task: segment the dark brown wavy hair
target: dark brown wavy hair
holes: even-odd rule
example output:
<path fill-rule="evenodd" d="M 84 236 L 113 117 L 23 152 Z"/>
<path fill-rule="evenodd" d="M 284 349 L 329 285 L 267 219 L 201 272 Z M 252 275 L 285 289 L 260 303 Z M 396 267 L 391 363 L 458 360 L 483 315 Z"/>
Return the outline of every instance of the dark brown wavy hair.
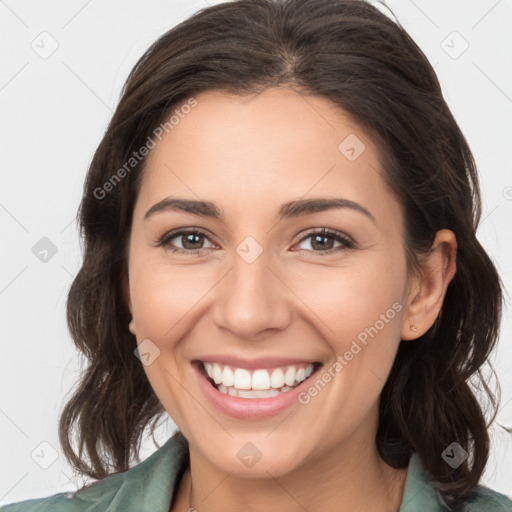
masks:
<path fill-rule="evenodd" d="M 144 158 L 106 193 L 105 183 L 138 151 L 175 106 L 204 90 L 220 90 L 241 95 L 259 93 L 270 87 L 291 86 L 304 95 L 322 96 L 352 116 L 378 146 L 385 178 L 403 206 L 406 228 L 404 244 L 410 272 L 417 270 L 418 256 L 430 250 L 437 230 L 447 228 L 454 232 L 458 241 L 457 272 L 448 287 L 441 313 L 429 330 L 416 341 L 402 341 L 380 399 L 379 426 L 376 441 L 381 457 L 394 468 L 406 467 L 412 452 L 417 452 L 444 500 L 454 506 L 470 496 L 479 482 L 489 456 L 487 406 L 496 409 L 497 400 L 480 372 L 498 338 L 502 301 L 502 283 L 491 260 L 475 236 L 482 209 L 476 166 L 467 142 L 445 102 L 436 74 L 426 57 L 400 24 L 366 1 L 353 0 L 237 0 L 202 9 L 164 34 L 144 53 L 128 77 L 117 108 L 88 170 L 78 216 L 83 240 L 83 264 L 70 288 L 67 304 L 67 321 L 75 344 L 88 361 L 75 391 L 61 412 L 59 438 L 67 459 L 78 472 L 96 479 L 128 469 L 138 454 L 145 428 L 153 429 L 165 412 L 134 353 L 136 340 L 127 327 L 131 318 L 122 288 L 127 275 L 127 246 L 133 210 L 145 162 Z M 442 452 L 456 440 L 471 456 L 454 470 L 441 457 Z M 476 398 L 480 391 L 487 402 L 485 410 Z"/>

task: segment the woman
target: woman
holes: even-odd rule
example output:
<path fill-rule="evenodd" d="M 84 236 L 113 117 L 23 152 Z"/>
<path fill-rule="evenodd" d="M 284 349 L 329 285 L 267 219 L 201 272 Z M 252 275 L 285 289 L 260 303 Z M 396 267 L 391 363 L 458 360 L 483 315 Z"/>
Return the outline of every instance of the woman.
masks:
<path fill-rule="evenodd" d="M 478 177 L 469 147 L 443 99 L 439 83 L 427 59 L 402 28 L 367 2 L 348 0 L 240 0 L 207 7 L 162 36 L 138 62 L 127 81 L 122 98 L 88 172 L 79 216 L 85 240 L 84 261 L 68 297 L 68 322 L 76 344 L 91 363 L 62 414 L 59 433 L 65 453 L 76 470 L 100 480 L 75 492 L 3 507 L 3 511 L 216 511 L 220 510 L 343 511 L 512 510 L 512 500 L 479 484 L 489 453 L 488 423 L 467 380 L 477 379 L 496 342 L 501 312 L 501 285 L 496 269 L 475 236 L 480 216 Z M 168 413 L 180 430 L 147 460 L 129 469 L 145 428 L 154 424 Z M 482 381 L 492 405 L 496 399 Z"/>

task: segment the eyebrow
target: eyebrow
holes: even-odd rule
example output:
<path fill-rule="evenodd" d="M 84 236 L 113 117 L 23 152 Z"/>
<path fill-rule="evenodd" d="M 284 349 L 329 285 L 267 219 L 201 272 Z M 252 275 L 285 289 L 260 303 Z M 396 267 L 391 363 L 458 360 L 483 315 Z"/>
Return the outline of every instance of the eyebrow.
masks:
<path fill-rule="evenodd" d="M 369 210 L 358 203 L 347 199 L 339 198 L 318 198 L 316 199 L 304 199 L 296 200 L 283 204 L 280 208 L 278 216 L 279 220 L 294 218 L 332 209 L 348 208 L 362 213 L 376 224 L 376 220 Z M 168 197 L 153 205 L 145 214 L 144 219 L 147 219 L 156 214 L 169 211 L 182 211 L 202 217 L 224 220 L 224 217 L 219 208 L 213 202 L 182 199 Z"/>

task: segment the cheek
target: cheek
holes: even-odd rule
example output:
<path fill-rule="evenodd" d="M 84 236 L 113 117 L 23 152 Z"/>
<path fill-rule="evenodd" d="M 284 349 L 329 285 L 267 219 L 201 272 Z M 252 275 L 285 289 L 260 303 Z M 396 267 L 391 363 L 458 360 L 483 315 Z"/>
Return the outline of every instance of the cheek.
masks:
<path fill-rule="evenodd" d="M 144 370 L 155 392 L 167 411 L 172 411 L 172 419 L 186 430 L 187 420 L 190 413 L 187 395 L 183 393 L 183 383 L 187 380 L 190 369 L 188 361 L 183 352 L 187 343 L 180 343 L 195 326 L 200 312 L 201 300 L 212 286 L 205 273 L 198 268 L 171 266 L 164 263 L 152 261 L 148 258 L 139 258 L 133 257 L 130 262 L 130 286 L 133 316 L 138 344 L 149 338 L 159 351 L 153 363 L 144 366 Z"/>
<path fill-rule="evenodd" d="M 302 274 L 297 295 L 304 298 L 311 312 L 309 319 L 317 328 L 333 352 L 332 357 L 319 377 L 325 384 L 314 382 L 307 391 L 308 396 L 303 397 L 305 401 L 311 400 L 318 425 L 330 423 L 337 432 L 349 432 L 357 428 L 370 411 L 375 411 L 375 404 L 391 369 L 400 340 L 401 312 L 403 308 L 401 301 L 406 269 L 399 258 L 395 258 L 395 264 L 390 265 L 391 258 L 387 259 L 380 256 L 362 258 L 356 263 L 352 262 L 341 268 L 329 268 L 319 272 Z M 325 385 L 328 390 L 326 394 L 321 390 Z"/>
<path fill-rule="evenodd" d="M 355 336 L 361 331 L 374 324 L 391 309 L 386 319 L 390 318 L 395 322 L 386 322 L 386 325 L 397 324 L 397 307 L 392 308 L 393 304 L 401 302 L 405 280 L 405 269 L 399 260 L 393 268 L 385 261 L 377 261 L 377 258 L 366 258 L 366 260 L 340 267 L 318 268 L 311 272 L 302 272 L 300 278 L 294 280 L 296 293 L 318 317 L 316 323 L 320 321 L 324 324 L 330 339 L 338 340 L 342 345 L 348 335 Z"/>
<path fill-rule="evenodd" d="M 198 320 L 198 316 L 208 293 L 218 280 L 218 272 L 206 266 L 169 265 L 161 261 L 153 262 L 149 259 L 133 259 L 130 263 L 130 278 L 133 318 L 135 323 L 138 340 L 149 338 L 159 347 L 163 355 L 175 356 L 179 355 L 180 346 L 176 346 L 179 340 L 187 334 Z"/>
<path fill-rule="evenodd" d="M 391 254 L 387 257 L 378 254 L 362 257 L 356 261 L 355 258 L 342 267 L 318 269 L 310 273 L 303 273 L 300 280 L 294 280 L 297 284 L 297 295 L 303 298 L 311 312 L 310 319 L 320 331 L 334 353 L 332 358 L 343 357 L 343 373 L 346 378 L 338 379 L 338 385 L 357 382 L 364 388 L 376 386 L 375 393 L 379 391 L 378 387 L 383 384 L 390 370 L 399 345 L 403 305 L 401 303 L 406 276 L 405 271 L 405 260 L 398 255 Z"/>

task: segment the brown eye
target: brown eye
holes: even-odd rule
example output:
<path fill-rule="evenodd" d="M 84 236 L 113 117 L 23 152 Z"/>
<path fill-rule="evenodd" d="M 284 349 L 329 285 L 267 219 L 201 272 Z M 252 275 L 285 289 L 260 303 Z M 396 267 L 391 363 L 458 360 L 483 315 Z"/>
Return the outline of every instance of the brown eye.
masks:
<path fill-rule="evenodd" d="M 312 239 L 309 243 L 311 249 L 304 249 L 310 252 L 314 252 L 326 254 L 330 254 L 344 250 L 349 249 L 354 247 L 354 243 L 346 236 L 336 231 L 332 231 L 325 228 L 324 229 L 311 232 L 301 239 L 300 244 L 309 239 Z M 338 242 L 338 246 L 334 245 Z"/>
<path fill-rule="evenodd" d="M 192 230 L 184 230 L 168 233 L 163 236 L 158 243 L 158 246 L 162 246 L 171 251 L 176 252 L 197 253 L 206 248 L 202 246 L 207 240 L 210 244 L 208 237 L 201 231 L 196 229 Z"/>
<path fill-rule="evenodd" d="M 196 233 L 186 233 L 188 234 L 178 235 L 178 238 L 181 239 L 181 242 L 184 249 L 197 249 L 202 247 L 198 247 L 204 243 L 204 235 Z"/>

